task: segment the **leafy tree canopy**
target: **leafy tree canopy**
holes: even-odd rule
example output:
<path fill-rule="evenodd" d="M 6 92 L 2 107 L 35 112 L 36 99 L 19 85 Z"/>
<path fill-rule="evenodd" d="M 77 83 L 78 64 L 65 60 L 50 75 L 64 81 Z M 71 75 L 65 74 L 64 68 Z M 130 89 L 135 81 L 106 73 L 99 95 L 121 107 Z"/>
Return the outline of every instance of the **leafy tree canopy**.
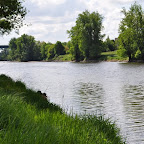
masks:
<path fill-rule="evenodd" d="M 77 61 L 82 58 L 89 59 L 96 59 L 100 54 L 101 50 L 101 46 L 103 35 L 101 35 L 101 31 L 103 27 L 102 24 L 102 19 L 103 19 L 101 15 L 97 12 L 90 13 L 90 12 L 86 10 L 81 15 L 80 13 L 76 21 L 76 25 L 73 27 L 72 27 L 70 31 L 68 31 L 70 39 L 71 37 L 72 48 L 72 53 Z"/>
<path fill-rule="evenodd" d="M 23 6 L 22 5 L 22 1 L 24 0 L 0 0 L 0 33 L 1 35 L 8 34 L 14 29 L 16 30 L 14 31 L 18 33 L 19 28 L 22 26 L 23 26 L 23 21 L 27 12 L 26 8 Z"/>
<path fill-rule="evenodd" d="M 55 45 L 55 54 L 58 55 L 62 55 L 66 54 L 65 49 L 65 48 L 60 41 L 57 41 Z"/>
<path fill-rule="evenodd" d="M 9 51 L 8 59 L 10 60 L 25 61 L 29 61 L 40 60 L 41 56 L 40 49 L 40 44 L 37 42 L 36 42 L 34 37 L 32 36 L 30 36 L 25 34 L 20 37 L 16 39 L 17 38 L 12 38 L 9 43 L 9 49 L 8 53 Z"/>
<path fill-rule="evenodd" d="M 122 20 L 120 24 L 119 31 L 120 34 L 118 39 L 119 49 L 118 53 L 124 56 L 124 55 L 129 57 L 129 61 L 132 61 L 134 59 L 139 58 L 143 60 L 144 60 L 144 13 L 141 6 L 136 3 L 134 3 L 130 8 L 129 12 L 128 10 L 127 12 L 125 8 L 124 7 L 122 13 L 124 14 L 124 18 Z M 139 54 L 140 56 L 137 55 Z"/>
<path fill-rule="evenodd" d="M 113 51 L 117 49 L 115 42 L 115 40 L 111 40 L 109 37 L 109 35 L 104 42 L 103 45 L 103 51 Z"/>

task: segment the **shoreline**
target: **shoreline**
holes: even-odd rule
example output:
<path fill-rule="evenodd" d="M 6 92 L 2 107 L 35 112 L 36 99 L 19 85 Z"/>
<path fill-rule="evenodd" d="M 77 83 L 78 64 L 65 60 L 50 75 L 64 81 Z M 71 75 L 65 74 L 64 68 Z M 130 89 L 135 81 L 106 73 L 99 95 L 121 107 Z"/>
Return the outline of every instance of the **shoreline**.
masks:
<path fill-rule="evenodd" d="M 130 62 L 127 60 L 86 60 L 85 62 L 85 60 L 77 62 L 75 61 L 68 61 L 54 60 L 50 60 L 48 61 L 21 61 L 23 62 L 19 61 L 0 61 L 1 62 L 7 62 L 20 63 L 25 63 L 38 62 L 67 62 L 80 63 L 92 63 L 105 62 L 121 62 L 134 63 L 134 62 L 139 63 L 144 63 L 144 62 L 140 61 L 134 61 Z"/>

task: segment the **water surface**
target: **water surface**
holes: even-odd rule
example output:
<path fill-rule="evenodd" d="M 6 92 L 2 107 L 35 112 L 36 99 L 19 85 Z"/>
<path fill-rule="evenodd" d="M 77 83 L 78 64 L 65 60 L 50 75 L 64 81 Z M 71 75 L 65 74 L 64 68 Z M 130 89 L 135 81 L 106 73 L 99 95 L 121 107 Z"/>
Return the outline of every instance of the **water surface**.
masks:
<path fill-rule="evenodd" d="M 47 93 L 50 101 L 59 105 L 69 113 L 71 112 L 80 114 L 85 113 L 95 114 L 99 115 L 103 114 L 106 118 L 110 117 L 112 121 L 116 121 L 116 123 L 121 129 L 123 136 L 127 138 L 127 143 L 132 144 L 144 144 L 144 64 L 128 63 L 109 62 L 91 63 L 87 63 L 57 62 L 31 62 L 27 63 L 11 62 L 0 62 L 0 74 L 5 74 L 11 77 L 16 80 L 20 80 L 24 82 L 27 86 L 27 87 Z"/>

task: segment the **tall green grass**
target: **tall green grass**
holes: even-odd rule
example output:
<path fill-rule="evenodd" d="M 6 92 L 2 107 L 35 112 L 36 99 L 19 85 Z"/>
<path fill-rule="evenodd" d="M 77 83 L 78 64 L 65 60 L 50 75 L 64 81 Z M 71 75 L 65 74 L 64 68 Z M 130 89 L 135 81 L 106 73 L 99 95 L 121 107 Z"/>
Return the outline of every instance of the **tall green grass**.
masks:
<path fill-rule="evenodd" d="M 76 116 L 71 116 L 64 113 L 60 107 L 49 102 L 45 99 L 38 93 L 26 88 L 24 84 L 20 82 L 15 82 L 10 78 L 4 75 L 0 75 L 0 144 L 121 144 L 125 143 L 119 135 L 119 129 L 113 124 L 108 120 L 103 119 L 103 117 L 99 117 L 92 115 L 79 116 L 75 115 Z"/>

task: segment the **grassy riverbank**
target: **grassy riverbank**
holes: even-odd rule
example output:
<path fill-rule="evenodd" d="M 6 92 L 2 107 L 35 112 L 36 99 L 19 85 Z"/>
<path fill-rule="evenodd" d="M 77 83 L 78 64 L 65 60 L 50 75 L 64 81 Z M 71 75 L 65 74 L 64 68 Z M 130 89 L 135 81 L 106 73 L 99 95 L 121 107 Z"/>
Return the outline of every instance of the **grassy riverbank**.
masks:
<path fill-rule="evenodd" d="M 96 60 L 90 60 L 87 62 L 92 61 L 92 62 L 95 61 L 97 62 L 98 61 L 109 61 L 113 62 L 122 61 L 128 61 L 128 57 L 124 58 L 117 55 L 117 51 L 111 51 L 107 52 L 102 52 L 100 57 Z M 71 54 L 67 54 L 65 55 L 61 55 L 53 58 L 51 61 L 55 61 L 60 62 L 58 61 L 63 62 L 68 61 L 72 61 L 73 59 Z"/>
<path fill-rule="evenodd" d="M 71 54 L 66 54 L 64 55 L 60 55 L 56 57 L 53 58 L 52 61 L 56 61 L 57 62 L 58 61 L 63 62 L 72 61 L 72 59 L 73 59 Z"/>
<path fill-rule="evenodd" d="M 101 55 L 100 59 L 98 60 L 103 61 L 128 61 L 128 58 L 124 58 L 117 55 L 117 51 L 110 51 L 108 52 L 102 52 Z"/>
<path fill-rule="evenodd" d="M 105 120 L 101 117 L 91 116 L 70 116 L 64 113 L 60 107 L 49 102 L 41 94 L 26 88 L 24 84 L 19 81 L 15 82 L 10 78 L 4 75 L 0 75 L 0 144 L 120 144 L 124 143 L 121 138 L 118 134 L 119 130 L 117 129 L 115 125 L 110 123 L 109 120 Z"/>

